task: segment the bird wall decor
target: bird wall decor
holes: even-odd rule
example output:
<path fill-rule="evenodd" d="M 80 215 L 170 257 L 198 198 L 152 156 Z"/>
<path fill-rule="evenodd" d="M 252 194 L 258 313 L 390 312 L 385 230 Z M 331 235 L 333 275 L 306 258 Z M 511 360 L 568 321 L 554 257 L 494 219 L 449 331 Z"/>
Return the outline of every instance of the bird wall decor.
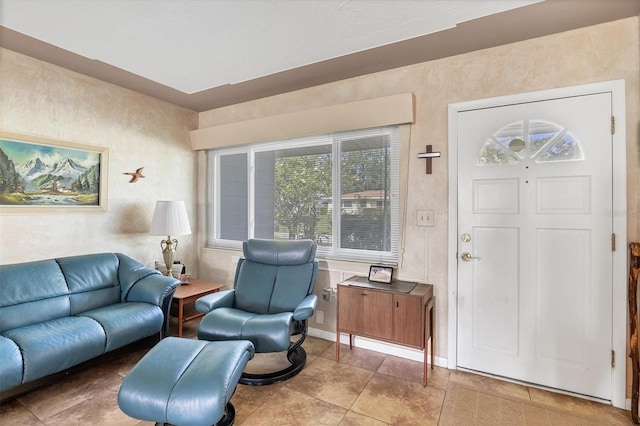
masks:
<path fill-rule="evenodd" d="M 141 167 L 137 169 L 136 172 L 124 172 L 123 174 L 132 176 L 131 181 L 130 179 L 129 183 L 133 183 L 137 182 L 139 178 L 144 178 L 146 177 L 142 175 L 142 171 L 144 167 Z"/>

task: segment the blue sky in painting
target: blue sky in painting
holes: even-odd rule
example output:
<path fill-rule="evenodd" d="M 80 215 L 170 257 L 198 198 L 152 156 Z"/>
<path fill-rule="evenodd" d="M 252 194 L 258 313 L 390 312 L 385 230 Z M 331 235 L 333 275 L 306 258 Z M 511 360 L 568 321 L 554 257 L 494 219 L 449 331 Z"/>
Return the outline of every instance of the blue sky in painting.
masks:
<path fill-rule="evenodd" d="M 13 161 L 16 166 L 30 160 L 38 158 L 44 163 L 48 165 L 52 165 L 66 158 L 70 158 L 75 162 L 83 166 L 88 168 L 99 163 L 99 153 L 95 152 L 34 143 L 22 142 L 18 142 L 5 139 L 0 139 L 0 149 Z"/>

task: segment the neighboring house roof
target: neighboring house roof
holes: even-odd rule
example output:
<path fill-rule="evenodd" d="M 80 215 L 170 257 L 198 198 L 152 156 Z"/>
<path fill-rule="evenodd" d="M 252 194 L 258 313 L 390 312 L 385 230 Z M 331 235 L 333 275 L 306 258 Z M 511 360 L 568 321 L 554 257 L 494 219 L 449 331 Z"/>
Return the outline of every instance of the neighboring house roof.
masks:
<path fill-rule="evenodd" d="M 341 198 L 345 199 L 372 198 L 383 199 L 385 191 L 383 190 L 368 190 L 366 191 L 356 192 L 343 194 Z"/>

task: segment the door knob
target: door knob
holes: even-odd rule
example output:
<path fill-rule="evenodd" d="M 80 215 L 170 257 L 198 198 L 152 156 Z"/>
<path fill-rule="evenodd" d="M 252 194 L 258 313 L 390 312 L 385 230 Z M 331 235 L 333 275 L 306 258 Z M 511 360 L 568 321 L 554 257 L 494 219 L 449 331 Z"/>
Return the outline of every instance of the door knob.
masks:
<path fill-rule="evenodd" d="M 466 252 L 464 252 L 461 254 L 461 258 L 462 260 L 467 262 L 473 259 L 481 259 L 478 257 L 473 257 L 470 253 Z"/>

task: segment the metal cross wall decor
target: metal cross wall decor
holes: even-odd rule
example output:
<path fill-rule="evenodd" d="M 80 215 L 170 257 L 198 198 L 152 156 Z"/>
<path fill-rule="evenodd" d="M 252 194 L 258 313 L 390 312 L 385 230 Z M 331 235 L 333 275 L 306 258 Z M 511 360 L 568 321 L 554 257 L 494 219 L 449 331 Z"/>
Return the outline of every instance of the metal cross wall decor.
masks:
<path fill-rule="evenodd" d="M 425 159 L 426 161 L 426 174 L 432 174 L 432 159 L 435 158 L 441 157 L 441 153 L 439 152 L 433 152 L 432 149 L 432 145 L 426 145 L 426 152 L 418 154 L 418 158 L 421 159 Z"/>

